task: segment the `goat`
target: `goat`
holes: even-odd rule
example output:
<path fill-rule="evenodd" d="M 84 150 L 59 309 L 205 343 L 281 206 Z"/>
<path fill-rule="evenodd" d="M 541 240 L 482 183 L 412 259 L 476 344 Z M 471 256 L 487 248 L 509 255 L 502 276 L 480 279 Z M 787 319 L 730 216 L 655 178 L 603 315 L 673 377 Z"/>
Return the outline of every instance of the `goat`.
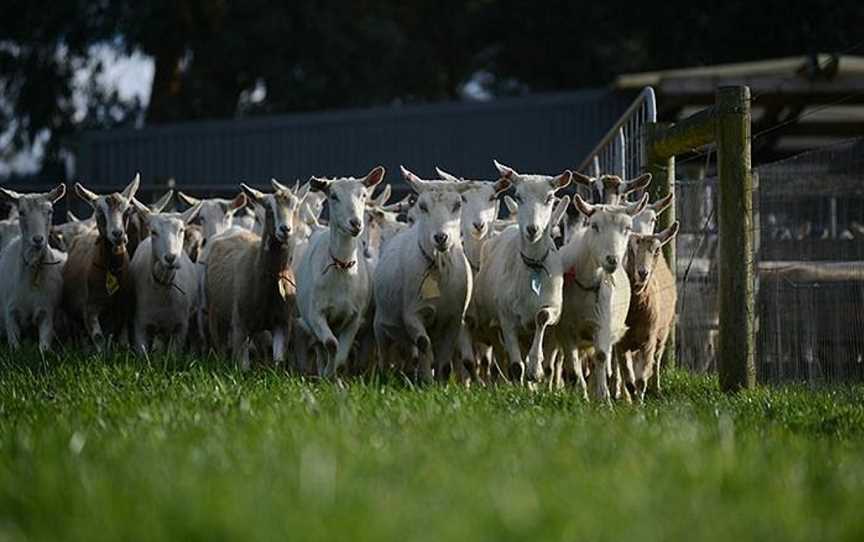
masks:
<path fill-rule="evenodd" d="M 674 322 L 677 298 L 675 278 L 667 265 L 661 248 L 676 237 L 680 224 L 676 221 L 673 225 L 657 234 L 633 234 L 629 241 L 629 251 L 625 266 L 630 283 L 632 295 L 626 320 L 627 331 L 617 347 L 627 358 L 634 358 L 624 366 L 624 381 L 630 394 L 643 402 L 648 381 L 654 375 L 656 365 L 658 388 L 659 392 L 660 363 L 667 339 Z"/>
<path fill-rule="evenodd" d="M 443 379 L 446 370 L 450 366 L 464 320 L 472 288 L 472 273 L 459 241 L 462 200 L 459 193 L 467 188 L 464 184 L 441 181 L 424 181 L 403 167 L 402 176 L 418 195 L 416 220 L 413 226 L 398 233 L 383 246 L 373 280 L 375 309 L 374 326 L 379 362 L 389 365 L 391 346 L 401 346 L 409 348 L 411 358 L 420 369 L 423 381 L 429 383 L 433 378 L 433 358 L 439 379 Z"/>
<path fill-rule="evenodd" d="M 108 329 L 108 336 L 125 342 L 131 296 L 131 283 L 128 271 L 129 266 L 128 239 L 125 228 L 132 201 L 139 186 L 141 175 L 137 175 L 121 192 L 99 196 L 78 183 L 74 184 L 76 195 L 93 207 L 96 218 L 97 228 L 79 236 L 69 248 L 68 260 L 64 270 L 63 303 L 67 316 L 82 322 L 87 334 L 97 349 L 101 352 L 105 338 L 103 327 Z"/>
<path fill-rule="evenodd" d="M 302 202 L 287 188 L 272 180 L 275 193 L 266 194 L 241 183 L 242 192 L 264 213 L 264 225 L 261 237 L 245 230 L 213 239 L 206 261 L 207 271 L 205 275 L 205 300 L 211 340 L 217 341 L 221 337 L 229 336 L 232 354 L 244 371 L 250 367 L 249 350 L 251 337 L 258 332 L 271 331 L 273 335 L 273 359 L 278 363 L 284 360 L 287 340 L 290 335 L 295 299 L 295 284 L 292 263 L 294 247 L 293 228 L 296 210 Z"/>
<path fill-rule="evenodd" d="M 166 335 L 169 348 L 185 347 L 189 323 L 197 304 L 198 285 L 196 267 L 183 249 L 184 230 L 200 210 L 200 203 L 181 213 L 162 213 L 153 210 L 133 200 L 142 230 L 150 233 L 140 244 L 129 266 L 135 293 L 135 305 L 132 328 L 135 345 L 141 353 L 146 354 L 150 346 L 151 337 L 158 334 Z"/>
<path fill-rule="evenodd" d="M 345 363 L 358 331 L 363 323 L 372 296 L 370 267 L 363 255 L 359 238 L 363 234 L 365 209 L 368 196 L 383 179 L 386 170 L 378 166 L 362 179 L 349 178 L 329 179 L 314 177 L 310 180 L 311 191 L 327 194 L 329 214 L 329 228 L 313 234 L 298 266 L 297 306 L 303 327 L 312 338 L 317 353 L 319 374 L 332 377 Z M 322 362 L 326 358 L 326 367 Z"/>
<path fill-rule="evenodd" d="M 588 218 L 588 227 L 560 250 L 564 269 L 563 306 L 561 320 L 556 330 L 559 344 L 563 353 L 554 369 L 556 385 L 560 386 L 563 358 L 567 357 L 571 362 L 583 394 L 587 397 L 584 373 L 578 350 L 593 348 L 593 372 L 595 396 L 601 401 L 610 402 L 610 396 L 607 379 L 613 368 L 612 362 L 613 348 L 626 331 L 625 321 L 630 299 L 630 287 L 623 266 L 629 236 L 632 229 L 632 217 L 643 209 L 647 201 L 647 194 L 637 203 L 625 205 L 589 205 L 577 193 L 573 198 L 577 209 Z"/>
<path fill-rule="evenodd" d="M 22 334 L 32 326 L 38 329 L 38 347 L 43 352 L 49 349 L 54 336 L 54 317 L 61 300 L 63 271 L 67 255 L 50 247 L 48 240 L 53 212 L 53 205 L 65 195 L 66 187 L 62 183 L 48 193 L 20 194 L 11 190 L 0 188 L 0 196 L 14 204 L 19 218 L 19 235 L 13 239 L 0 256 L 0 317 L 10 349 L 15 350 L 19 347 Z"/>
<path fill-rule="evenodd" d="M 494 344 L 497 360 L 507 359 L 512 373 L 518 382 L 541 382 L 543 378 L 544 350 L 551 348 L 545 337 L 546 327 L 557 325 L 561 313 L 563 273 L 560 257 L 551 237 L 552 227 L 560 221 L 570 201 L 568 196 L 556 201 L 555 192 L 570 185 L 572 173 L 566 170 L 557 177 L 521 174 L 495 161 L 495 165 L 502 177 L 514 185 L 518 226 L 508 228 L 489 242 L 485 248 L 477 279 L 476 297 L 478 333 L 487 344 Z M 527 350 L 527 363 L 522 353 Z"/>

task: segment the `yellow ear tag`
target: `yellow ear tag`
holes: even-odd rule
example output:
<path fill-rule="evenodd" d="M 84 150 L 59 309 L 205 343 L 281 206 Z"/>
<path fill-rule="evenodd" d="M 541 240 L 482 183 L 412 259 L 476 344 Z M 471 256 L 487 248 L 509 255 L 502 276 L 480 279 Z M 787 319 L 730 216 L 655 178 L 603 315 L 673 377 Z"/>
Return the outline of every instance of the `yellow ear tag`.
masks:
<path fill-rule="evenodd" d="M 106 290 L 109 296 L 114 295 L 118 291 L 120 286 L 118 280 L 116 276 L 110 272 L 106 272 L 106 280 L 105 284 Z"/>
<path fill-rule="evenodd" d="M 437 280 L 430 272 L 423 281 L 421 288 L 421 299 L 432 299 L 440 297 L 440 288 Z"/>
<path fill-rule="evenodd" d="M 279 293 L 283 300 L 287 299 L 288 294 L 287 287 L 287 281 L 284 279 L 279 279 L 278 282 L 278 287 Z"/>

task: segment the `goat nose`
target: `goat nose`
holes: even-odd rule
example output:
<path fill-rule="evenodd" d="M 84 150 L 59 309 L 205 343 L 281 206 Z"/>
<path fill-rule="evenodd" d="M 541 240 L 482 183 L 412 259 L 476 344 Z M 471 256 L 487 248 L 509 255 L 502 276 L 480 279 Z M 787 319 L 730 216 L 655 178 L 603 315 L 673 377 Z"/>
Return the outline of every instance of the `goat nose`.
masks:
<path fill-rule="evenodd" d="M 607 264 L 611 267 L 617 267 L 618 263 L 618 259 L 617 257 L 612 255 L 608 255 L 605 259 Z"/>
<path fill-rule="evenodd" d="M 479 231 L 482 230 L 484 225 L 483 222 L 479 221 L 474 221 L 473 224 L 474 228 Z"/>
<path fill-rule="evenodd" d="M 538 227 L 535 225 L 531 224 L 526 227 L 526 230 L 528 234 L 532 239 L 536 237 L 538 231 Z"/>
<path fill-rule="evenodd" d="M 164 257 L 165 261 L 169 264 L 170 264 L 174 263 L 176 259 L 176 255 L 174 254 L 166 254 Z"/>
<path fill-rule="evenodd" d="M 121 239 L 124 233 L 121 229 L 115 229 L 111 231 L 111 233 L 112 237 L 116 239 Z"/>
<path fill-rule="evenodd" d="M 648 275 L 648 271 L 643 269 L 640 269 L 638 272 L 640 279 L 644 280 L 646 279 Z"/>
<path fill-rule="evenodd" d="M 286 236 L 290 234 L 291 230 L 290 226 L 286 224 L 283 224 L 279 226 L 279 230 L 282 234 Z"/>
<path fill-rule="evenodd" d="M 37 246 L 41 246 L 44 242 L 44 236 L 40 235 L 33 235 L 32 240 L 33 244 Z"/>
<path fill-rule="evenodd" d="M 349 220 L 349 224 L 354 231 L 358 231 L 361 229 L 362 225 L 359 219 L 355 218 L 353 218 Z"/>
<path fill-rule="evenodd" d="M 440 245 L 444 245 L 447 241 L 449 237 L 448 234 L 444 233 L 436 233 L 434 236 L 434 240 L 436 244 Z"/>

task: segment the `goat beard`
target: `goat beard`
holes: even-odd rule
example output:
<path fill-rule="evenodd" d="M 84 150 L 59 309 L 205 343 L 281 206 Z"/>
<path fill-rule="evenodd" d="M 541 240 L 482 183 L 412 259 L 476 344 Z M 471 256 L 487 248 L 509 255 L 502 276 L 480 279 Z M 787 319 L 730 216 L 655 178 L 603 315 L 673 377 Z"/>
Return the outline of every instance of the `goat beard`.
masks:
<path fill-rule="evenodd" d="M 47 245 L 37 248 L 27 245 L 24 252 L 26 265 L 31 268 L 37 268 L 47 259 L 48 251 L 48 247 Z"/>

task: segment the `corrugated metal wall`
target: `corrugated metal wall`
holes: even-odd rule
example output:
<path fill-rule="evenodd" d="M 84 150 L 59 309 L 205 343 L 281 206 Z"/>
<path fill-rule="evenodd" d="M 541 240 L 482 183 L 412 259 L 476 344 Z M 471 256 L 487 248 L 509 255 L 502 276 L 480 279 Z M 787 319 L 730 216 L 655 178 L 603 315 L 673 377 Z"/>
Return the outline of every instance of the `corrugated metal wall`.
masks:
<path fill-rule="evenodd" d="M 387 181 L 399 182 L 398 167 L 402 163 L 421 175 L 432 176 L 435 164 L 465 177 L 488 178 L 495 176 L 491 161 L 494 157 L 526 172 L 552 172 L 576 165 L 627 106 L 628 98 L 601 89 L 577 92 L 534 96 L 481 103 L 460 103 L 299 114 L 236 120 L 195 122 L 146 128 L 85 133 L 81 142 L 75 176 L 88 186 L 119 185 L 128 181 L 136 171 L 141 171 L 145 188 L 163 187 L 167 178 L 174 177 L 179 187 L 206 191 L 207 186 L 224 185 L 230 190 L 241 180 L 261 185 L 273 177 L 287 182 L 315 175 L 361 175 L 379 163 L 388 169 Z"/>

